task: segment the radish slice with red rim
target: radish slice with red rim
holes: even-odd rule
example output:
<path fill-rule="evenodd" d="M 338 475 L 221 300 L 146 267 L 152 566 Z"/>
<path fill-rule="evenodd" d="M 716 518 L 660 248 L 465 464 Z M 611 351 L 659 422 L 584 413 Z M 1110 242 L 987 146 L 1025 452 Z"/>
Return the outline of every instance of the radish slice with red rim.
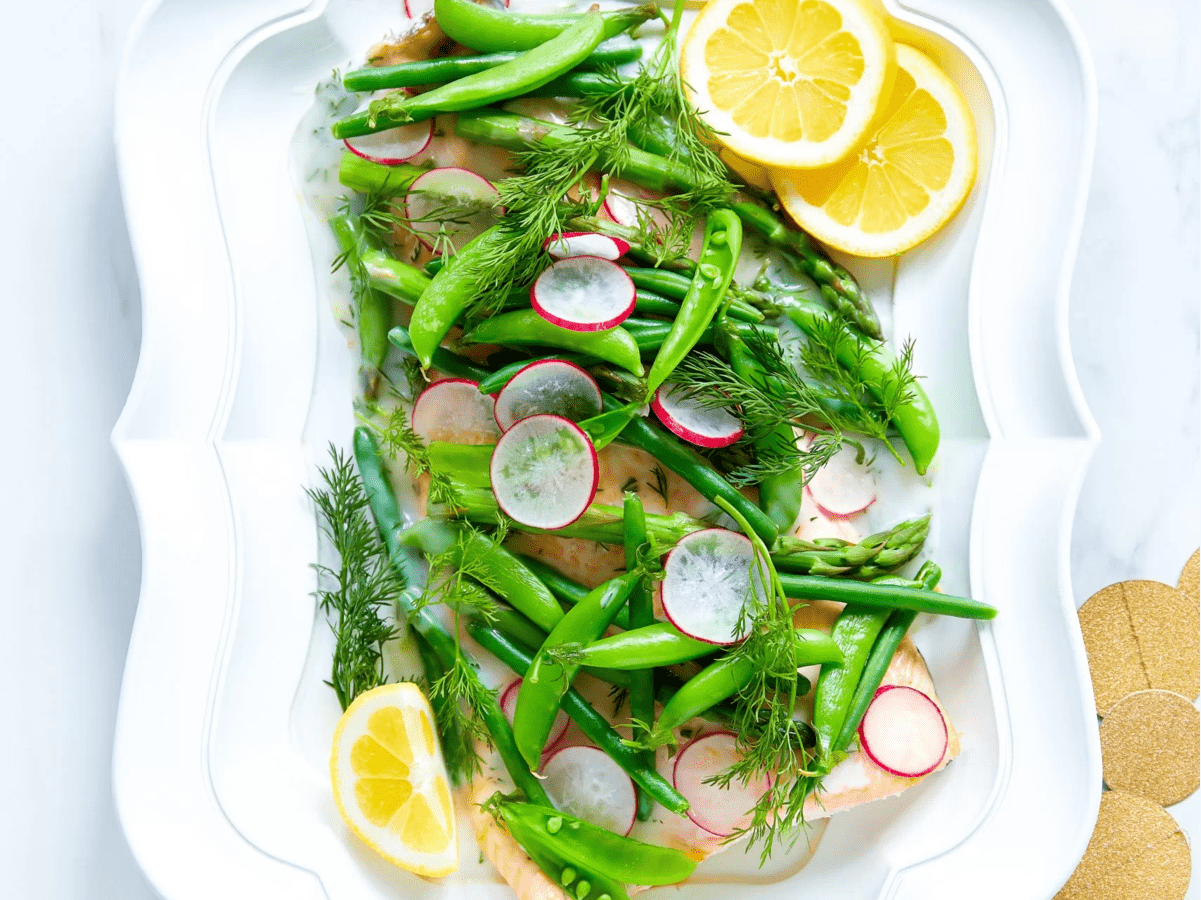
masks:
<path fill-rule="evenodd" d="M 676 757 L 673 772 L 673 784 L 689 802 L 688 816 L 696 825 L 712 834 L 725 837 L 750 826 L 751 810 L 772 784 L 765 775 L 745 783 L 733 778 L 727 787 L 721 787 L 705 782 L 742 760 L 737 748 L 737 736 L 730 732 L 720 731 L 701 735 L 686 745 Z"/>
<path fill-rule="evenodd" d="M 596 454 L 586 434 L 570 420 L 556 415 L 543 414 L 528 417 L 517 422 L 502 435 L 491 457 L 490 475 L 493 492 L 502 511 L 521 524 L 547 530 L 562 528 L 572 523 L 585 512 L 595 495 L 599 477 L 599 467 Z"/>
<path fill-rule="evenodd" d="M 695 639 L 721 645 L 736 643 L 745 637 L 751 616 L 747 615 L 738 629 L 744 606 L 748 601 L 763 604 L 767 597 L 762 571 L 755 561 L 752 544 L 746 536 L 721 528 L 710 528 L 688 534 L 671 550 L 666 560 L 662 589 L 662 605 L 665 614 L 677 629 Z"/>
<path fill-rule="evenodd" d="M 807 490 L 820 511 L 828 518 L 848 518 L 864 512 L 877 500 L 877 485 L 875 476 L 868 466 L 858 459 L 859 449 L 852 445 L 844 445 L 813 475 L 807 486 Z"/>
<path fill-rule="evenodd" d="M 382 165 L 397 165 L 406 162 L 424 151 L 432 140 L 436 120 L 431 120 L 400 126 L 373 134 L 348 138 L 343 141 L 348 150 L 360 157 Z M 370 95 L 366 103 L 359 110 L 364 112 L 371 101 L 391 93 L 390 91 L 379 91 Z"/>
<path fill-rule="evenodd" d="M 495 408 L 496 422 L 504 432 L 518 421 L 532 415 L 550 413 L 578 422 L 600 414 L 602 410 L 602 394 L 596 382 L 584 369 L 568 361 L 551 359 L 536 361 L 519 370 L 509 381 L 497 396 Z"/>
<path fill-rule="evenodd" d="M 613 261 L 595 256 L 574 256 L 557 261 L 539 275 L 530 289 L 531 304 L 540 316 L 555 325 L 575 331 L 588 332 L 602 331 L 616 327 L 630 315 L 636 304 L 636 290 L 628 274 Z"/>
<path fill-rule="evenodd" d="M 477 382 L 464 379 L 452 378 L 436 382 L 424 389 L 415 402 L 411 419 L 412 430 L 426 442 L 439 441 L 480 445 L 495 443 L 500 433 L 496 423 L 493 398 L 480 393 Z"/>
<path fill-rule="evenodd" d="M 543 785 L 555 808 L 567 814 L 621 835 L 628 834 L 634 824 L 637 806 L 636 789 L 631 779 L 606 753 L 593 746 L 574 746 L 556 750 L 542 766 Z"/>
<path fill-rule="evenodd" d="M 561 708 L 555 718 L 543 752 L 546 754 L 552 752 L 565 735 L 571 720 Z M 518 692 L 523 679 L 518 678 L 511 682 L 501 695 L 500 704 L 503 712 L 511 725 L 514 720 Z"/>
<path fill-rule="evenodd" d="M 466 169 L 454 167 L 432 169 L 419 176 L 413 181 L 405 198 L 405 211 L 409 226 L 429 249 L 439 250 L 439 241 L 448 240 L 456 251 L 493 224 L 498 208 L 499 193 L 491 182 L 479 175 Z"/>
<path fill-rule="evenodd" d="M 569 232 L 550 236 L 544 243 L 544 249 L 553 257 L 559 260 L 581 256 L 593 256 L 609 260 L 616 260 L 629 251 L 630 245 L 625 241 L 594 232 Z"/>
<path fill-rule="evenodd" d="M 723 407 L 707 408 L 696 398 L 687 396 L 675 383 L 665 382 L 656 391 L 651 404 L 656 415 L 669 430 L 686 441 L 707 448 L 720 448 L 730 446 L 742 437 L 744 430 L 740 420 Z"/>
<path fill-rule="evenodd" d="M 884 770 L 901 777 L 920 777 L 933 771 L 943 762 L 948 746 L 948 734 L 945 720 L 940 709 L 928 695 L 914 688 L 898 685 L 886 685 L 877 691 L 862 720 L 859 730 L 860 744 L 869 758 Z"/>
<path fill-rule="evenodd" d="M 645 201 L 659 199 L 662 195 L 657 195 L 630 183 L 617 179 L 611 179 L 603 206 L 605 213 L 617 224 L 629 227 L 638 227 L 646 216 L 659 228 L 668 228 L 672 222 L 669 215 L 661 209 Z"/>

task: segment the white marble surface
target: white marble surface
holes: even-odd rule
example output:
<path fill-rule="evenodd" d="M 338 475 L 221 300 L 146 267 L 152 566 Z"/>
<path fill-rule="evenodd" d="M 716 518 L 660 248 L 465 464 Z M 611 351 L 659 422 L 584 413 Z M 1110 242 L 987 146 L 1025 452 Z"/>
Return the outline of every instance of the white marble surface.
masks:
<path fill-rule="evenodd" d="M 6 321 L 0 340 L 1 468 L 10 474 L 0 494 L 0 546 L 5 548 L 7 627 L 0 637 L 0 678 L 8 697 L 0 759 L 6 777 L 0 803 L 0 896 L 22 900 L 153 897 L 131 858 L 115 819 L 109 777 L 112 731 L 123 660 L 137 598 L 140 565 L 137 521 L 107 438 L 132 378 L 140 334 L 138 294 L 116 181 L 112 145 L 112 89 L 120 48 L 141 0 L 88 0 L 64 16 L 62 6 L 4 1 L 9 71 L 38 74 L 18 123 L 0 136 L 0 195 L 6 199 L 0 239 Z M 1072 344 L 1083 387 L 1105 436 L 1084 485 L 1073 544 L 1073 582 L 1080 601 L 1112 581 L 1138 577 L 1174 581 L 1181 565 L 1201 539 L 1198 279 L 1201 256 L 1198 167 L 1201 25 L 1195 0 L 1068 0 L 1091 45 L 1100 85 L 1100 130 L 1095 172 L 1073 291 Z M 1201 834 L 1201 799 L 1195 797 L 1171 810 L 1193 835 Z M 1197 878 L 1189 897 L 1201 896 Z"/>

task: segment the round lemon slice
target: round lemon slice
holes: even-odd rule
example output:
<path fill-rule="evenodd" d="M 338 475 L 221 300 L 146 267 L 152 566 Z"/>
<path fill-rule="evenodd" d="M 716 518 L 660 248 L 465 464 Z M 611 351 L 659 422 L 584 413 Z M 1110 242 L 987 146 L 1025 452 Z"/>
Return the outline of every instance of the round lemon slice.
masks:
<path fill-rule="evenodd" d="M 799 225 L 826 244 L 861 257 L 886 257 L 908 250 L 935 232 L 955 214 L 970 193 L 977 171 L 977 142 L 970 110 L 956 86 L 928 57 L 912 47 L 897 44 L 897 77 L 862 146 L 851 156 L 837 165 L 817 170 L 772 170 L 769 175 L 783 206 Z"/>
<path fill-rule="evenodd" d="M 862 139 L 895 68 L 893 44 L 881 15 L 868 0 L 711 0 L 693 22 L 681 51 L 681 72 L 692 102 L 723 144 L 750 162 L 777 167 L 814 167 L 830 165 L 845 156 Z"/>
<path fill-rule="evenodd" d="M 400 867 L 431 878 L 455 872 L 459 864 L 455 814 L 447 774 L 435 732 L 431 707 L 419 688 L 409 682 L 384 685 L 360 695 L 344 713 L 334 733 L 330 765 L 334 797 L 342 817 L 353 832 L 381 856 Z"/>

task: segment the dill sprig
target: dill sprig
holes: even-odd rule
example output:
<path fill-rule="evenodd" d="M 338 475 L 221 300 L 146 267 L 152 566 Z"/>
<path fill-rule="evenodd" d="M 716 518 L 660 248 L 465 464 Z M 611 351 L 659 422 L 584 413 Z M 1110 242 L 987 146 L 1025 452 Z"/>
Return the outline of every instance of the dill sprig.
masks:
<path fill-rule="evenodd" d="M 427 474 L 430 479 L 428 498 L 430 503 L 454 507 L 461 502 L 453 481 L 446 472 L 440 471 L 431 465 L 428 450 L 422 440 L 413 430 L 404 408 L 398 405 L 388 415 L 386 424 L 380 428 L 377 422 L 365 418 L 361 420 L 375 430 L 384 449 L 392 458 L 402 459 L 407 473 L 414 479 Z"/>
<path fill-rule="evenodd" d="M 325 487 L 305 490 L 320 514 L 323 530 L 339 559 L 337 567 L 314 564 L 320 580 L 328 586 L 319 588 L 315 595 L 336 639 L 329 682 L 344 710 L 361 693 L 385 683 L 382 652 L 383 644 L 397 636 L 397 630 L 385 616 L 406 584 L 392 564 L 370 513 L 367 495 L 353 461 L 330 444 L 331 467 L 318 469 Z"/>
<path fill-rule="evenodd" d="M 772 784 L 752 808 L 750 824 L 731 835 L 730 841 L 746 835 L 751 846 L 760 845 L 762 864 L 779 845 L 791 846 L 801 832 L 804 821 L 804 801 L 820 782 L 820 771 L 806 745 L 809 727 L 795 718 L 799 679 L 794 652 L 795 642 L 791 608 L 766 547 L 741 514 L 721 497 L 715 502 L 734 519 L 752 543 L 755 565 L 767 590 L 763 602 L 744 604 L 737 629 L 750 636 L 733 652 L 753 663 L 753 679 L 734 697 L 734 731 L 738 736 L 739 761 L 709 779 L 709 783 L 725 787 L 733 782 L 746 783 L 767 777 Z"/>
<path fill-rule="evenodd" d="M 496 692 L 484 685 L 472 663 L 461 651 L 456 621 L 456 657 L 451 667 L 429 686 L 427 694 L 439 728 L 439 735 L 448 771 L 457 782 L 463 779 L 470 781 L 476 773 L 482 771 L 483 761 L 479 747 L 491 747 L 491 739 L 482 717 L 473 714 L 494 697 Z"/>

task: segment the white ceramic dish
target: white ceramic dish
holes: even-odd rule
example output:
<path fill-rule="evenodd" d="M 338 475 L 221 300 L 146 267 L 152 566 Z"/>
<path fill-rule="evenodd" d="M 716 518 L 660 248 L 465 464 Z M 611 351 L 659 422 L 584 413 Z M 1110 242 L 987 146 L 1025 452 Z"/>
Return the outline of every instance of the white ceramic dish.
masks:
<path fill-rule="evenodd" d="M 131 847 L 156 890 L 166 898 L 510 897 L 464 837 L 464 870 L 441 887 L 379 865 L 345 833 L 330 800 L 324 756 L 337 705 L 317 691 L 327 649 L 310 600 L 317 535 L 302 490 L 330 438 L 344 442 L 351 428 L 352 361 L 327 309 L 325 268 L 312 262 L 288 153 L 293 131 L 312 101 L 312 85 L 371 43 L 399 4 L 362 0 L 162 0 L 144 10 L 128 48 L 118 90 L 117 139 L 124 197 L 142 284 L 143 348 L 134 387 L 113 436 L 139 511 L 143 540 L 142 594 L 125 674 L 114 757 L 116 803 Z M 798 890 L 850 898 L 1051 897 L 1070 873 L 1091 832 L 1101 784 L 1095 720 L 1068 574 L 1068 541 L 1077 492 L 1097 435 L 1072 371 L 1066 331 L 1067 289 L 1083 210 L 1095 128 L 1095 93 L 1089 61 L 1074 24 L 1055 0 L 925 0 L 887 7 L 947 67 L 969 96 L 982 138 L 981 183 L 953 226 L 895 267 L 858 268 L 878 297 L 892 294 L 895 331 L 919 337 L 919 367 L 943 420 L 939 554 L 950 586 L 997 605 L 1002 615 L 986 626 L 942 621 L 917 637 L 954 720 L 969 736 L 960 760 L 916 791 L 836 817 L 813 864 L 789 879 L 778 873 L 755 878 L 754 896 L 784 896 Z M 735 857 L 681 892 L 708 900 L 747 880 Z"/>

